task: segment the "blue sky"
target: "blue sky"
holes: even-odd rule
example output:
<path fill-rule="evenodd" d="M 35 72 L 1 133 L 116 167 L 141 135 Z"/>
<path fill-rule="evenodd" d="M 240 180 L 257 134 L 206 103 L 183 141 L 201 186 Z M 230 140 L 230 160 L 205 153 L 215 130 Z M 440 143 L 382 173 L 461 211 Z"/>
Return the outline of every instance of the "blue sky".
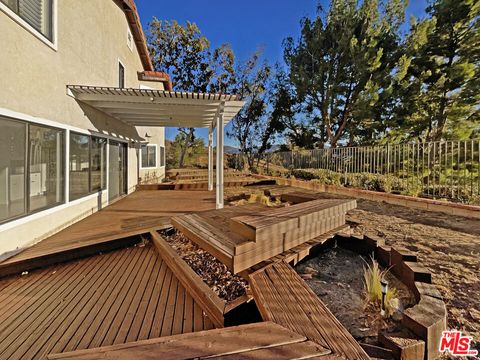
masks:
<path fill-rule="evenodd" d="M 282 60 L 282 41 L 289 36 L 297 37 L 299 33 L 299 20 L 305 16 L 314 17 L 317 4 L 317 0 L 244 0 L 236 1 L 214 0 L 195 1 L 191 0 L 171 1 L 145 0 L 137 0 L 136 3 L 142 23 L 145 30 L 153 16 L 163 20 L 170 20 L 174 19 L 181 23 L 188 21 L 197 23 L 201 31 L 210 41 L 213 49 L 223 43 L 229 43 L 232 47 L 238 60 L 243 61 L 258 48 L 262 47 L 267 60 L 272 63 Z M 428 0 L 411 0 L 407 10 L 407 22 L 410 15 L 422 18 Z M 173 139 L 176 133 L 176 129 L 167 129 L 167 139 Z M 202 137 L 206 137 L 206 131 L 201 130 L 197 133 Z M 323 7 L 328 9 L 328 0 L 322 0 Z M 235 145 L 231 139 L 226 139 L 226 144 Z"/>

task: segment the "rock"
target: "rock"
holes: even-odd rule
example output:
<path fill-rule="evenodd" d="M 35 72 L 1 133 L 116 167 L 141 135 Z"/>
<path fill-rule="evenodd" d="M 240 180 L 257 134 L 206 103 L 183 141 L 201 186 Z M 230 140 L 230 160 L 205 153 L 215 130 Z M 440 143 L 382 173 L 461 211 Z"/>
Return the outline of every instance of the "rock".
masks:
<path fill-rule="evenodd" d="M 303 273 L 305 274 L 300 274 L 301 278 L 305 280 L 311 280 L 313 277 L 314 276 L 310 273 Z"/>
<path fill-rule="evenodd" d="M 309 266 L 307 266 L 303 269 L 303 273 L 306 274 L 310 274 L 315 275 L 319 272 L 313 268 Z"/>
<path fill-rule="evenodd" d="M 469 310 L 469 313 L 471 317 L 475 320 L 480 322 L 480 311 L 477 310 L 472 308 L 472 309 Z"/>

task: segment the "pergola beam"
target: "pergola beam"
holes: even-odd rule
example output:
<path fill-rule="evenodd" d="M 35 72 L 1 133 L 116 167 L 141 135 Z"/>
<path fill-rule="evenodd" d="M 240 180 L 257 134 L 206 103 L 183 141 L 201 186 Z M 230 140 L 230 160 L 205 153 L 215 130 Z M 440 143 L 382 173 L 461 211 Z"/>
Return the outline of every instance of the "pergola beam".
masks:
<path fill-rule="evenodd" d="M 208 139 L 208 189 L 209 191 L 213 191 L 213 126 L 209 126 Z"/>
<path fill-rule="evenodd" d="M 224 102 L 219 107 L 219 111 L 216 120 L 216 185 L 216 208 L 221 210 L 224 206 L 224 163 L 223 159 L 224 151 L 224 123 L 223 119 L 224 115 Z"/>

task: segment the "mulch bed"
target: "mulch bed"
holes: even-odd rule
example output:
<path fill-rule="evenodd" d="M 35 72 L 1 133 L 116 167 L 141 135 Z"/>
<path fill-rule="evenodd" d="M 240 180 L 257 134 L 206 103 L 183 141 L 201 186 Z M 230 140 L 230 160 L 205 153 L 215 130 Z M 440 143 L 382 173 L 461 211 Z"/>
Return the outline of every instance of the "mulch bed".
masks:
<path fill-rule="evenodd" d="M 191 241 L 180 232 L 172 229 L 160 232 L 168 243 L 172 246 L 180 256 L 202 279 L 206 284 L 212 288 L 219 297 L 227 301 L 231 301 L 245 294 L 248 285 L 247 281 L 237 275 L 232 274 L 226 266 L 209 253 L 201 248 L 196 244 Z"/>

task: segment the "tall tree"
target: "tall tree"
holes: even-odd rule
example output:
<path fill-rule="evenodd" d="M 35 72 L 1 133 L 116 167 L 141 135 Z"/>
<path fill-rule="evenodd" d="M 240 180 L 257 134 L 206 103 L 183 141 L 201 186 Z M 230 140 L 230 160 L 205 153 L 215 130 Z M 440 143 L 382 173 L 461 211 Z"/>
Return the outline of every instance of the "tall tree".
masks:
<path fill-rule="evenodd" d="M 254 168 L 254 162 L 257 157 L 258 160 L 259 150 L 264 151 L 268 146 L 268 141 L 272 134 L 268 131 L 269 123 L 266 118 L 268 103 L 268 95 L 267 88 L 271 75 L 271 67 L 265 62 L 261 62 L 261 56 L 260 52 L 256 52 L 246 61 L 238 65 L 237 72 L 237 77 L 236 92 L 246 103 L 237 115 L 233 118 L 231 128 L 227 133 L 228 136 L 232 137 L 238 142 L 241 153 L 246 156 L 250 170 Z"/>
<path fill-rule="evenodd" d="M 210 43 L 195 23 L 187 22 L 184 26 L 175 21 L 159 20 L 154 17 L 149 25 L 147 39 L 150 53 L 155 70 L 167 72 L 171 78 L 176 90 L 192 92 L 227 92 L 235 82 L 234 62 L 235 58 L 231 47 L 225 43 L 211 52 Z M 194 128 L 178 128 L 179 135 L 178 140 L 180 148 L 179 166 L 183 167 L 187 150 L 194 145 L 196 140 Z"/>
<path fill-rule="evenodd" d="M 378 104 L 380 89 L 390 86 L 384 82 L 389 81 L 390 75 L 400 56 L 398 49 L 399 36 L 398 31 L 404 17 L 405 1 L 399 0 L 391 0 L 380 6 L 378 0 L 363 0 L 359 6 L 356 0 L 331 0 L 329 11 L 325 14 L 322 7 L 314 20 L 306 18 L 301 21 L 301 38 L 296 42 L 291 38 L 286 39 L 284 46 L 285 50 L 285 60 L 289 68 L 289 78 L 295 88 L 295 93 L 305 112 L 309 114 L 318 130 L 318 136 L 322 146 L 327 143 L 334 148 L 342 139 L 353 144 L 359 128 L 357 124 L 366 124 L 373 119 L 372 109 Z"/>
<path fill-rule="evenodd" d="M 415 137 L 422 141 L 435 141 L 445 139 L 466 139 L 479 130 L 480 120 L 480 2 L 472 0 L 436 0 L 426 9 L 431 18 L 418 22 L 413 21 L 411 32 L 407 40 L 406 59 L 408 63 L 406 74 L 399 99 L 397 113 L 397 132 L 407 137 Z"/>

